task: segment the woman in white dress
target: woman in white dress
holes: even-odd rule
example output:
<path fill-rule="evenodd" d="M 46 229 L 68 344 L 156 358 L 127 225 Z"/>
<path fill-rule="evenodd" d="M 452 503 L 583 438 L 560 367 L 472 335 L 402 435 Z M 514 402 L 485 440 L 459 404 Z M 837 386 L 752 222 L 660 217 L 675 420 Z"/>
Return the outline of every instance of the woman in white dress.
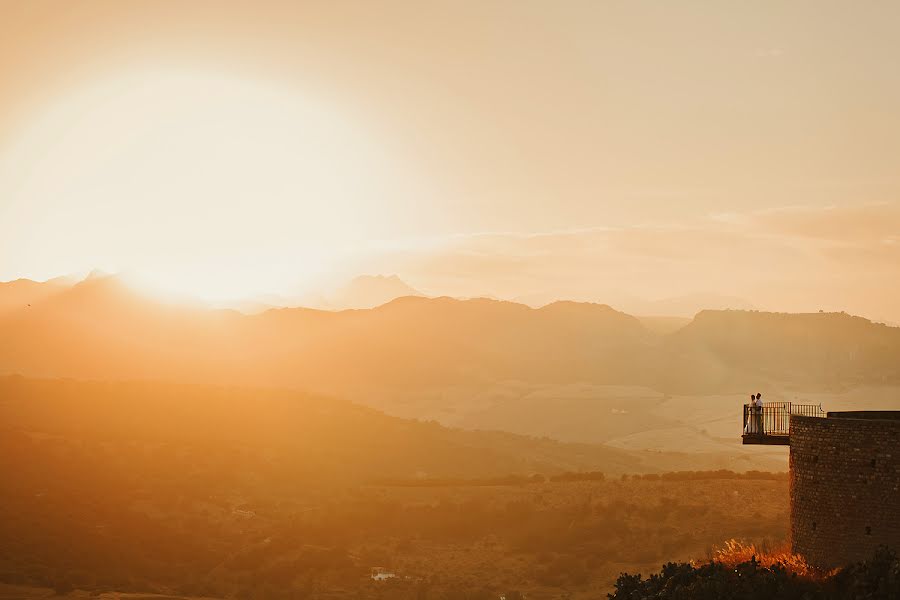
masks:
<path fill-rule="evenodd" d="M 755 416 L 756 410 L 756 394 L 751 394 L 750 404 L 749 402 L 748 408 L 744 430 L 744 434 L 752 434 L 757 433 L 757 424 Z"/>

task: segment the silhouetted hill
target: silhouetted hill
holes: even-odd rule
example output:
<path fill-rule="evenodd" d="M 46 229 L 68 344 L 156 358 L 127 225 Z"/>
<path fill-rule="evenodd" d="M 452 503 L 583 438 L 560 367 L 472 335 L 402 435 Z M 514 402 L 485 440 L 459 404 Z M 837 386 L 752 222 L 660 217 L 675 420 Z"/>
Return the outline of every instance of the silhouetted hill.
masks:
<path fill-rule="evenodd" d="M 226 370 L 238 360 L 226 340 L 233 339 L 234 326 L 241 316 L 238 312 L 161 303 L 137 293 L 116 276 L 99 276 L 90 278 L 32 305 L 27 311 L 19 311 L 0 317 L 0 331 L 9 344 L 0 345 L 0 372 L 39 375 L 93 378 L 138 378 L 183 381 L 213 381 L 213 376 Z"/>
<path fill-rule="evenodd" d="M 306 381 L 318 380 L 324 383 L 331 377 L 348 377 L 375 384 L 402 385 L 441 385 L 509 379 L 555 381 L 590 378 L 596 374 L 617 381 L 632 376 L 639 365 L 627 359 L 654 342 L 635 319 L 604 306 L 563 303 L 536 310 L 521 305 L 484 299 L 460 300 L 453 299 L 404 297 L 372 310 L 327 313 L 298 309 L 270 311 L 243 324 L 251 346 L 269 348 L 271 376 L 277 381 L 295 380 L 301 374 Z"/>
<path fill-rule="evenodd" d="M 815 387 L 900 382 L 900 330 L 842 314 L 782 314 L 747 311 L 702 311 L 690 324 L 668 336 L 649 331 L 638 319 L 601 304 L 558 302 L 536 309 L 515 303 L 484 299 L 402 297 L 373 309 L 332 312 L 298 308 L 270 310 L 257 315 L 157 302 L 134 292 L 117 277 L 92 277 L 33 303 L 30 308 L 0 315 L 0 372 L 83 378 L 154 379 L 201 383 L 206 382 L 332 390 L 349 381 L 359 386 L 394 386 L 408 391 L 421 386 L 472 385 L 503 381 L 635 385 L 682 393 L 744 390 L 772 381 L 796 382 Z"/>
<path fill-rule="evenodd" d="M 815 313 L 803 314 L 769 313 L 753 311 L 701 311 L 690 324 L 676 332 L 669 338 L 669 349 L 679 364 L 689 366 L 692 371 L 681 371 L 685 377 L 699 378 L 705 374 L 710 384 L 725 385 L 729 382 L 750 381 L 784 381 L 809 385 L 849 385 L 869 383 L 895 383 L 900 380 L 900 329 L 870 322 L 866 319 L 842 313 Z M 681 384 L 700 385 L 698 381 L 682 379 Z"/>
<path fill-rule="evenodd" d="M 250 316 L 231 311 L 162 304 L 137 295 L 115 277 L 89 279 L 25 312 L 0 318 L 0 332 L 9 343 L 0 348 L 0 369 L 7 372 L 73 377 L 173 379 L 183 381 L 327 387 L 335 379 L 354 378 L 364 382 L 400 384 L 488 381 L 498 379 L 561 381 L 573 379 L 626 381 L 643 368 L 634 358 L 657 343 L 636 319 L 602 305 L 558 303 L 537 310 L 521 305 L 494 300 L 404 297 L 374 309 L 331 312 L 308 309 L 277 309 Z"/>
<path fill-rule="evenodd" d="M 29 308 L 31 304 L 41 301 L 73 285 L 72 281 L 64 277 L 60 277 L 42 282 L 34 281 L 27 279 L 21 279 L 5 282 L 0 282 L 0 316 L 8 312 Z"/>

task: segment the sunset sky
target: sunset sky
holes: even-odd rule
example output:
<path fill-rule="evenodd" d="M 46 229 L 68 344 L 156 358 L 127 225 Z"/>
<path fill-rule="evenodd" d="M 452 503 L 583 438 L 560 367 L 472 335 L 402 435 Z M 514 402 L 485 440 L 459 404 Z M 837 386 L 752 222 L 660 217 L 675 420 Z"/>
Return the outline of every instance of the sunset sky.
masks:
<path fill-rule="evenodd" d="M 699 293 L 738 297 L 763 310 L 843 310 L 900 323 L 900 35 L 900 4 L 892 2 L 253 2 L 7 2 L 0 3 L 0 279 L 42 279 L 99 268 L 125 272 L 153 287 L 213 299 L 315 290 L 361 273 L 395 273 L 425 293 L 589 299 L 628 309 L 630 302 Z"/>

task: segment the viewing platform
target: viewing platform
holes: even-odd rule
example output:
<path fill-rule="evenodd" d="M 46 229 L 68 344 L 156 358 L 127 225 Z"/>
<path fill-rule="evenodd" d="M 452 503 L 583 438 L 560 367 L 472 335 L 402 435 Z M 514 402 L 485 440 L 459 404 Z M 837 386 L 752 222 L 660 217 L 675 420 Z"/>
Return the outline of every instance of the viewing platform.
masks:
<path fill-rule="evenodd" d="M 743 410 L 743 428 L 742 443 L 746 445 L 790 445 L 789 433 L 791 416 L 795 415 L 815 417 L 827 417 L 821 405 L 805 404 L 796 404 L 789 402 L 765 402 L 761 408 L 756 408 L 744 403 Z"/>

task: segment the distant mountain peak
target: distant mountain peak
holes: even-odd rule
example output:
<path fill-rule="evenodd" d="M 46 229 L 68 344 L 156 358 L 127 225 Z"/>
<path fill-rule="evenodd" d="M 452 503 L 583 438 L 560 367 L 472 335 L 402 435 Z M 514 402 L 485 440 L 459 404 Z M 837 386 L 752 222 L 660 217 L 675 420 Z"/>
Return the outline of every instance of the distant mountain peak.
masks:
<path fill-rule="evenodd" d="M 104 279 L 115 276 L 111 273 L 107 272 L 100 269 L 96 269 L 91 270 L 83 280 L 84 281 L 100 279 Z"/>
<path fill-rule="evenodd" d="M 407 284 L 396 274 L 385 275 L 381 274 L 364 274 L 354 278 L 337 292 L 330 301 L 336 308 L 371 308 L 385 304 L 400 297 L 409 296 L 423 296 L 424 294 Z"/>

